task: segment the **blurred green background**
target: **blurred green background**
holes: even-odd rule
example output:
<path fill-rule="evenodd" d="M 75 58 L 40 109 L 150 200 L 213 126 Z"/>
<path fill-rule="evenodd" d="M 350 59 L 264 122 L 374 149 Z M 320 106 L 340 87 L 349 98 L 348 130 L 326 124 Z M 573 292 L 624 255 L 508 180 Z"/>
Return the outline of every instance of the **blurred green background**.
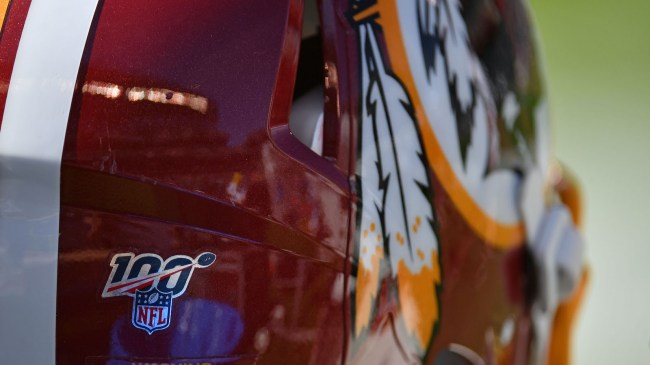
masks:
<path fill-rule="evenodd" d="M 553 121 L 556 154 L 580 177 L 586 209 L 587 254 L 593 275 L 575 336 L 573 358 L 576 365 L 613 364 L 650 364 L 650 251 L 650 237 L 646 230 L 650 228 L 650 122 L 650 1 L 634 0 L 618 1 L 590 0 L 531 0 L 545 59 Z"/>

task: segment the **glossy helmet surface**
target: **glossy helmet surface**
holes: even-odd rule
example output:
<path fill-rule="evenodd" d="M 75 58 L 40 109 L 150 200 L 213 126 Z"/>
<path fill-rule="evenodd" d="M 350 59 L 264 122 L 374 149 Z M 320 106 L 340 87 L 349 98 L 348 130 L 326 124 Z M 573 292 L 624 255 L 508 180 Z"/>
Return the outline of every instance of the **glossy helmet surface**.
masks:
<path fill-rule="evenodd" d="M 126 364 L 567 364 L 571 322 L 584 286 L 579 197 L 576 186 L 552 156 L 546 96 L 535 36 L 524 0 L 272 0 L 265 1 L 93 0 L 0 2 L 3 21 L 0 48 L 0 240 L 0 351 L 8 362 L 103 365 Z"/>

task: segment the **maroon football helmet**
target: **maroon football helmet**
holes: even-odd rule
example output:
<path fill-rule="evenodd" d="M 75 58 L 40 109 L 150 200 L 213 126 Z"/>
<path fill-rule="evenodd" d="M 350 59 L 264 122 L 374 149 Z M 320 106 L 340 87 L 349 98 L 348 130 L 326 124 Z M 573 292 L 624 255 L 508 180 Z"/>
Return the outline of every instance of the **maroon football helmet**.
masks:
<path fill-rule="evenodd" d="M 568 364 L 571 326 L 585 283 L 577 185 L 552 156 L 544 78 L 530 17 L 524 0 L 271 0 L 267 1 L 159 0 L 14 0 L 1 2 L 0 73 L 0 352 L 9 363 L 112 365 L 151 364 L 373 364 Z"/>

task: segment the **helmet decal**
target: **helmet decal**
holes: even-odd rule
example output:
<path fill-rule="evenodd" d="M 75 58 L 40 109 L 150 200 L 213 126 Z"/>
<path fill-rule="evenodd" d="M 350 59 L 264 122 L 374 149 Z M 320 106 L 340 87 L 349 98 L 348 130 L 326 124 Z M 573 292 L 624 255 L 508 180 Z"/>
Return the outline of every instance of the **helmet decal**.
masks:
<path fill-rule="evenodd" d="M 436 290 L 440 283 L 440 271 L 438 255 L 438 242 L 434 228 L 434 212 L 432 204 L 428 164 L 424 154 L 411 102 L 400 82 L 386 70 L 372 24 L 361 24 L 359 29 L 362 57 L 361 153 L 358 168 L 361 202 L 359 212 L 359 261 L 356 304 L 355 330 L 357 335 L 369 324 L 371 303 L 377 294 L 381 259 L 387 258 L 392 276 L 396 278 L 399 301 L 404 309 L 406 329 L 425 349 L 438 318 L 438 303 Z"/>
<path fill-rule="evenodd" d="M 168 328 L 171 322 L 172 308 L 173 299 L 182 296 L 186 290 L 195 268 L 206 268 L 212 265 L 216 259 L 216 254 L 209 252 L 203 252 L 195 258 L 183 255 L 175 255 L 164 260 L 157 254 L 141 254 L 136 256 L 132 253 L 123 253 L 114 255 L 110 264 L 112 270 L 107 280 L 101 298 L 107 298 L 121 296 L 128 296 L 134 298 L 132 313 L 132 324 L 137 328 L 145 330 L 148 334 Z"/>
<path fill-rule="evenodd" d="M 414 1 L 377 0 L 354 15 L 355 20 L 371 20 L 375 27 L 382 30 L 388 62 L 394 75 L 399 79 L 412 103 L 426 155 L 432 169 L 458 209 L 477 234 L 489 244 L 498 248 L 506 248 L 520 245 L 524 239 L 524 230 L 518 206 L 516 192 L 521 181 L 514 169 L 500 167 L 500 127 L 497 123 L 499 109 L 508 126 L 512 126 L 519 113 L 514 94 L 503 99 L 503 105 L 498 105 L 488 82 L 486 72 L 471 47 L 459 0 Z M 530 141 L 520 133 L 511 136 L 517 149 L 543 171 L 547 170 L 548 140 Z M 534 138 L 539 139 L 548 134 L 546 120 L 535 116 L 544 116 L 545 102 L 539 101 L 533 119 Z M 534 142 L 536 149 L 529 147 Z"/>
<path fill-rule="evenodd" d="M 360 79 L 360 106 L 357 166 L 358 202 L 355 250 L 357 280 L 353 290 L 353 338 L 361 338 L 379 313 L 377 299 L 383 285 L 389 285 L 388 294 L 395 293 L 401 314 L 398 323 L 414 341 L 420 356 L 426 355 L 439 324 L 442 277 L 438 224 L 433 205 L 432 173 L 476 236 L 493 248 L 503 250 L 521 246 L 526 238 L 518 194 L 521 187 L 521 169 L 548 171 L 549 157 L 546 104 L 538 92 L 534 97 L 534 107 L 528 120 L 534 125 L 524 132 L 517 130 L 521 112 L 515 85 L 509 84 L 495 97 L 492 76 L 472 47 L 459 0 L 370 0 L 352 1 L 351 18 L 357 31 Z M 507 138 L 522 166 L 504 163 L 511 156 L 502 156 L 502 138 Z"/>

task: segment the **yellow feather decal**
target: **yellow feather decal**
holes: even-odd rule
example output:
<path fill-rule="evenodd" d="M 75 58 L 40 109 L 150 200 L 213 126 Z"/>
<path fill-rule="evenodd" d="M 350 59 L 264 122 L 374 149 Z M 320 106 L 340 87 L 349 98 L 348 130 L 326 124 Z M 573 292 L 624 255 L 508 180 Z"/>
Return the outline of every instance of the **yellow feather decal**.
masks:
<path fill-rule="evenodd" d="M 435 287 L 432 283 L 439 284 L 441 279 L 440 274 L 440 269 L 438 265 L 438 256 L 436 252 L 431 252 L 431 268 L 425 267 L 418 274 L 413 274 L 403 260 L 398 263 L 398 279 L 399 299 L 407 331 L 415 336 L 422 349 L 426 349 L 431 339 L 435 325 L 438 320 L 439 312 L 438 301 L 435 291 Z"/>

